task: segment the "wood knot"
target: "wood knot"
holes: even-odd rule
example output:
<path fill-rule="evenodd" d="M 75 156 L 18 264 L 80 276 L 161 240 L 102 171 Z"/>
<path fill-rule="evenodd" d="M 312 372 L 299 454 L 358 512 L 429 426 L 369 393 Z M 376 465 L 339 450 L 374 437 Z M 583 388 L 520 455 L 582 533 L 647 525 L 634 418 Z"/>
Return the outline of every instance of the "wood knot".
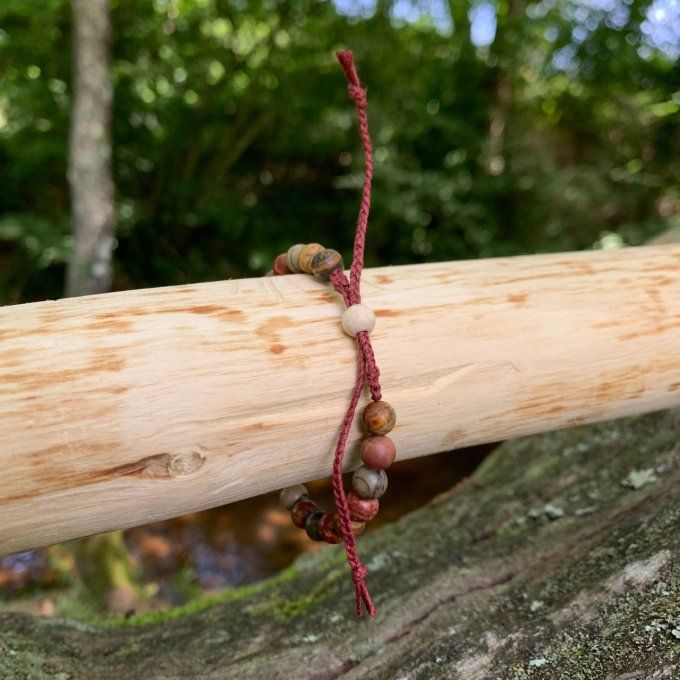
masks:
<path fill-rule="evenodd" d="M 124 474 L 134 474 L 149 478 L 173 478 L 185 476 L 195 472 L 205 464 L 205 456 L 195 451 L 177 454 L 163 453 L 144 458 L 137 462 L 126 467 Z"/>

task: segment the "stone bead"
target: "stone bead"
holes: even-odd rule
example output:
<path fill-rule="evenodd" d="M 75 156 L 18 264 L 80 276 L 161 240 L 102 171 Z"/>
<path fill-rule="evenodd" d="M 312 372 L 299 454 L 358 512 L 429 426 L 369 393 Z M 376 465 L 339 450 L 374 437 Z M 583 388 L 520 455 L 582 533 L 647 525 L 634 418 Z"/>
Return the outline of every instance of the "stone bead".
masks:
<path fill-rule="evenodd" d="M 395 459 L 396 455 L 396 448 L 393 441 L 390 437 L 381 435 L 367 437 L 362 443 L 360 452 L 361 458 L 365 465 L 373 469 L 379 470 L 383 470 L 391 466 Z"/>
<path fill-rule="evenodd" d="M 280 491 L 279 500 L 282 506 L 289 510 L 294 506 L 297 501 L 304 497 L 308 496 L 308 492 L 305 486 L 298 484 L 283 489 Z"/>
<path fill-rule="evenodd" d="M 324 539 L 320 533 L 320 524 L 322 519 L 326 513 L 322 510 L 317 510 L 312 512 L 307 516 L 304 528 L 309 538 L 315 541 L 323 541 Z"/>
<path fill-rule="evenodd" d="M 276 275 L 282 275 L 291 274 L 292 272 L 288 267 L 286 262 L 287 254 L 281 254 L 276 257 L 273 266 L 273 270 Z"/>
<path fill-rule="evenodd" d="M 354 472 L 352 480 L 352 486 L 357 495 L 365 499 L 374 499 L 378 498 L 384 494 L 388 485 L 387 476 L 384 470 L 374 470 L 363 465 Z"/>
<path fill-rule="evenodd" d="M 332 272 L 337 269 L 344 269 L 344 265 L 342 257 L 339 252 L 332 249 L 324 249 L 317 252 L 314 256 L 311 263 L 312 272 L 317 279 L 321 281 L 328 281 Z"/>
<path fill-rule="evenodd" d="M 385 401 L 375 401 L 368 404 L 363 411 L 363 425 L 368 433 L 376 435 L 383 435 L 389 433 L 393 428 L 396 422 L 396 414 L 393 408 Z"/>
<path fill-rule="evenodd" d="M 379 503 L 378 499 L 368 499 L 360 497 L 352 490 L 347 498 L 351 519 L 360 522 L 366 522 L 371 520 L 377 513 L 379 509 Z"/>
<path fill-rule="evenodd" d="M 306 521 L 310 514 L 317 510 L 318 507 L 316 503 L 306 497 L 301 497 L 293 506 L 291 512 L 292 521 L 294 525 L 300 528 L 304 528 Z"/>
<path fill-rule="evenodd" d="M 353 304 L 344 311 L 342 318 L 342 326 L 344 331 L 352 337 L 356 337 L 357 333 L 364 331 L 370 333 L 375 328 L 375 314 L 370 308 L 362 304 Z"/>
<path fill-rule="evenodd" d="M 326 512 L 321 519 L 319 525 L 319 534 L 324 541 L 330 544 L 336 544 L 342 542 L 342 537 L 336 525 L 335 520 L 334 513 L 330 512 Z"/>
<path fill-rule="evenodd" d="M 354 536 L 358 536 L 364 531 L 365 527 L 365 522 L 361 521 L 355 520 L 351 518 L 350 525 L 351 531 Z M 340 527 L 340 523 L 339 516 L 336 511 L 333 515 L 336 529 L 337 533 L 342 537 L 342 533 Z"/>
<path fill-rule="evenodd" d="M 311 274 L 312 270 L 311 266 L 312 260 L 316 253 L 324 249 L 322 245 L 317 243 L 311 243 L 305 245 L 301 251 L 298 258 L 298 265 L 301 271 L 307 273 Z"/>
<path fill-rule="evenodd" d="M 300 252 L 304 249 L 305 245 L 303 244 L 295 244 L 289 248 L 286 254 L 286 262 L 288 269 L 294 272 L 298 273 L 302 272 L 299 265 Z"/>

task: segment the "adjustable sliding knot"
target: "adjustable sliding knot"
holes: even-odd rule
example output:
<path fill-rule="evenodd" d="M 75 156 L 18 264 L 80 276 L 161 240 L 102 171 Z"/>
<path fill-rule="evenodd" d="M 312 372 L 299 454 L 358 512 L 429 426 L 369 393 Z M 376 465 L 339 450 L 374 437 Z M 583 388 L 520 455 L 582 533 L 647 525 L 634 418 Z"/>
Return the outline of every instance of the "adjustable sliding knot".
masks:
<path fill-rule="evenodd" d="M 349 97 L 353 100 L 357 108 L 364 109 L 367 107 L 367 103 L 366 90 L 360 86 L 350 83 L 348 86 Z"/>

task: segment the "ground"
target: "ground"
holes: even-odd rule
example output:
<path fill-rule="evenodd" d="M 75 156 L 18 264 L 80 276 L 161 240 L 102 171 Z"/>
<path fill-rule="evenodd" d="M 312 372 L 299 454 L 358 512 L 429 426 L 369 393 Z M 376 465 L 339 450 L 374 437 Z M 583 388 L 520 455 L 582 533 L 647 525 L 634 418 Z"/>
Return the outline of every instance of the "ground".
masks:
<path fill-rule="evenodd" d="M 170 612 L 88 623 L 0 613 L 0 677 L 6 680 L 133 678 L 273 678 L 464 678 L 619 678 L 680 678 L 680 567 L 678 563 L 680 514 L 680 415 L 677 410 L 508 441 L 493 452 L 471 478 L 419 510 L 359 541 L 359 550 L 369 568 L 368 584 L 380 613 L 376 619 L 357 619 L 354 612 L 353 589 L 340 545 L 305 556 L 275 579 L 198 601 Z"/>

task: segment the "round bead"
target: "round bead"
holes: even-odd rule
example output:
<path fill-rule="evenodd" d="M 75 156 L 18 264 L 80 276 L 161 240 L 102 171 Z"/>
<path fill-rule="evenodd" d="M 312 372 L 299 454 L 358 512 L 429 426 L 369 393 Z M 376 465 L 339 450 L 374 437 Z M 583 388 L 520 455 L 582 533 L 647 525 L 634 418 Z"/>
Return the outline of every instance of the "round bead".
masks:
<path fill-rule="evenodd" d="M 311 266 L 312 260 L 316 253 L 324 249 L 322 245 L 317 243 L 311 243 L 305 245 L 301 251 L 298 258 L 298 265 L 301 271 L 307 273 L 311 274 L 312 270 Z"/>
<path fill-rule="evenodd" d="M 322 517 L 319 524 L 319 534 L 323 540 L 330 544 L 336 544 L 342 541 L 341 533 L 338 530 L 335 521 L 334 513 L 330 512 L 326 512 Z"/>
<path fill-rule="evenodd" d="M 273 270 L 276 275 L 284 275 L 293 273 L 287 266 L 287 254 L 281 254 L 276 257 L 273 266 Z"/>
<path fill-rule="evenodd" d="M 304 497 L 308 496 L 308 492 L 305 486 L 298 484 L 283 489 L 280 491 L 279 500 L 282 506 L 289 510 L 294 506 L 297 501 Z"/>
<path fill-rule="evenodd" d="M 344 265 L 342 257 L 339 252 L 332 249 L 324 249 L 317 252 L 314 256 L 311 263 L 312 272 L 317 279 L 321 281 L 328 281 L 332 272 L 337 269 L 344 269 Z"/>
<path fill-rule="evenodd" d="M 365 331 L 370 333 L 375 328 L 375 316 L 373 311 L 368 307 L 362 304 L 353 304 L 344 311 L 342 318 L 342 326 L 344 331 L 353 338 L 360 332 Z"/>
<path fill-rule="evenodd" d="M 365 522 L 361 521 L 355 520 L 351 518 L 350 525 L 351 530 L 353 535 L 357 536 L 364 532 L 365 526 Z M 340 522 L 338 512 L 334 512 L 334 520 L 337 533 L 342 537 L 342 533 L 340 527 Z"/>
<path fill-rule="evenodd" d="M 307 534 L 313 541 L 323 541 L 324 539 L 320 533 L 320 524 L 323 517 L 326 513 L 322 510 L 316 510 L 308 515 L 304 527 Z"/>
<path fill-rule="evenodd" d="M 382 435 L 389 433 L 393 428 L 396 422 L 396 414 L 393 408 L 385 401 L 375 401 L 368 404 L 363 411 L 363 425 L 369 434 Z"/>
<path fill-rule="evenodd" d="M 396 448 L 393 441 L 390 437 L 381 435 L 367 437 L 362 443 L 360 452 L 361 458 L 365 465 L 373 469 L 379 470 L 383 470 L 391 466 L 395 459 L 396 455 Z"/>
<path fill-rule="evenodd" d="M 316 503 L 306 497 L 301 497 L 293 506 L 291 512 L 292 522 L 299 528 L 304 528 L 306 521 L 311 513 L 317 510 L 318 507 Z"/>
<path fill-rule="evenodd" d="M 386 490 L 388 485 L 387 476 L 384 470 L 374 470 L 363 465 L 354 472 L 352 480 L 352 486 L 357 495 L 365 499 L 376 499 L 383 495 Z"/>
<path fill-rule="evenodd" d="M 360 522 L 366 522 L 371 520 L 377 513 L 379 509 L 379 503 L 378 499 L 370 499 L 362 498 L 353 491 L 351 491 L 347 498 L 351 519 Z"/>
<path fill-rule="evenodd" d="M 305 245 L 303 244 L 295 244 L 289 248 L 286 254 L 286 262 L 288 269 L 294 272 L 298 273 L 302 271 L 299 265 L 299 259 L 301 251 L 304 249 Z"/>

